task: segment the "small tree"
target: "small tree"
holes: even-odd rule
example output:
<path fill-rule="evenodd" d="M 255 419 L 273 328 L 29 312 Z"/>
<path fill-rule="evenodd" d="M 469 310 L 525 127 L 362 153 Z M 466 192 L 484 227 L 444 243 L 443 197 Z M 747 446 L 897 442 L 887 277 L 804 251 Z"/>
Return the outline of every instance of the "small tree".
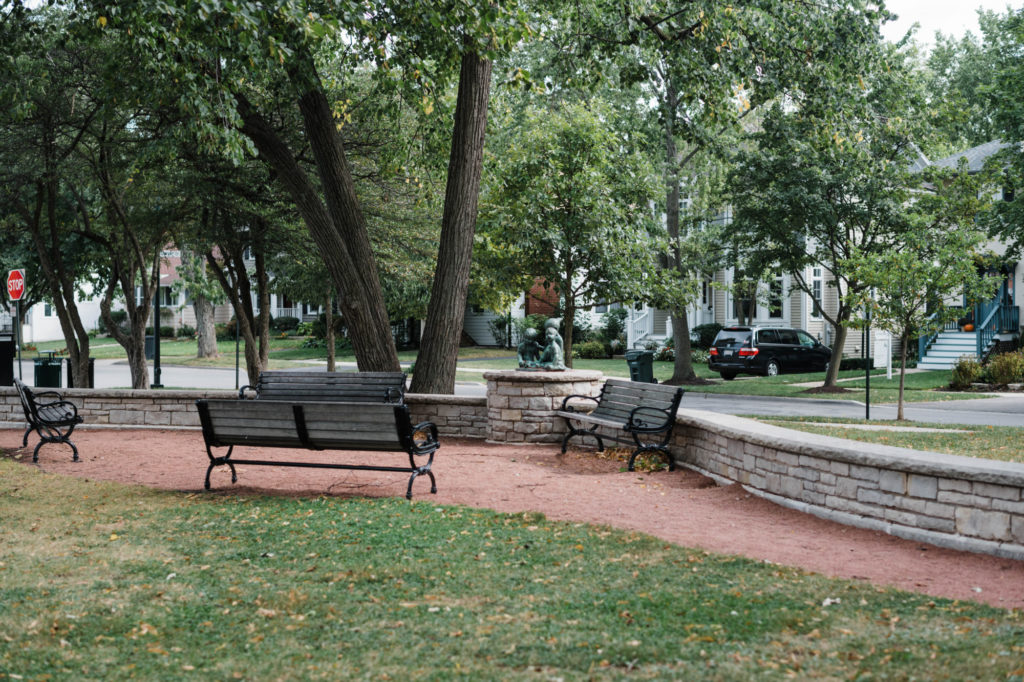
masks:
<path fill-rule="evenodd" d="M 882 252 L 856 248 L 850 259 L 850 273 L 864 287 L 852 302 L 870 310 L 870 324 L 896 335 L 901 341 L 901 361 L 897 420 L 904 420 L 904 391 L 907 351 L 911 338 L 941 330 L 947 322 L 957 319 L 963 312 L 958 308 L 945 306 L 942 302 L 962 293 L 967 301 L 977 301 L 991 296 L 998 282 L 978 266 L 978 249 L 984 241 L 984 234 L 971 227 L 974 215 L 982 208 L 977 178 L 969 177 L 962 168 L 956 178 L 938 179 L 936 192 L 919 197 L 912 207 L 912 219 L 895 247 Z M 854 320 L 855 327 L 866 324 L 867 320 Z"/>
<path fill-rule="evenodd" d="M 566 363 L 571 367 L 573 326 L 577 311 L 600 300 L 631 300 L 654 267 L 649 240 L 655 225 L 651 208 L 653 174 L 642 158 L 624 147 L 623 137 L 615 133 L 613 113 L 592 100 L 586 104 L 570 103 L 528 109 L 521 134 L 513 137 L 495 160 L 495 169 L 483 214 L 482 238 L 477 245 L 482 263 L 511 290 L 527 290 L 534 276 L 543 278 L 560 296 L 565 331 L 564 350 Z"/>

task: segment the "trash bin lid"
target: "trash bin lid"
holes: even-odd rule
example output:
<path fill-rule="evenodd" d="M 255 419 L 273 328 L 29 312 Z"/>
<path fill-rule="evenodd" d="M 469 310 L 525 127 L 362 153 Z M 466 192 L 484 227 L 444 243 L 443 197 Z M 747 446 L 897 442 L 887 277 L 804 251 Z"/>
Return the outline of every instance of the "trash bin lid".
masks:
<path fill-rule="evenodd" d="M 642 350 L 627 350 L 624 355 L 626 360 L 629 361 L 635 360 L 640 357 L 642 353 L 647 352 Z"/>

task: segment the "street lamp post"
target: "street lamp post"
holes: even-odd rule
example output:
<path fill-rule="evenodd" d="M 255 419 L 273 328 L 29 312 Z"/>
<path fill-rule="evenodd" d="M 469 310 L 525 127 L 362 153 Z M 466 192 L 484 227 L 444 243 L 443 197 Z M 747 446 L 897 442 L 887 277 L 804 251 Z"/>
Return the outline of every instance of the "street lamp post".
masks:
<path fill-rule="evenodd" d="M 161 315 L 160 300 L 160 288 L 158 283 L 155 297 L 154 312 L 154 380 L 150 388 L 158 389 L 163 388 L 161 381 L 161 368 L 160 364 L 161 360 L 160 351 L 160 319 Z"/>

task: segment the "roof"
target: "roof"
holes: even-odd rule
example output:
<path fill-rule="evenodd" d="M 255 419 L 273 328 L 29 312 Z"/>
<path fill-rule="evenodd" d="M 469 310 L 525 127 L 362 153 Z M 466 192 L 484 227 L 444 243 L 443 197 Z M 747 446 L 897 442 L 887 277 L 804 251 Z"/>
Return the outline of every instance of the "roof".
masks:
<path fill-rule="evenodd" d="M 936 166 L 953 168 L 957 167 L 961 158 L 966 159 L 968 171 L 973 173 L 981 171 L 986 161 L 992 156 L 1003 149 L 1011 146 L 1012 144 L 994 140 L 933 162 L 931 165 Z"/>

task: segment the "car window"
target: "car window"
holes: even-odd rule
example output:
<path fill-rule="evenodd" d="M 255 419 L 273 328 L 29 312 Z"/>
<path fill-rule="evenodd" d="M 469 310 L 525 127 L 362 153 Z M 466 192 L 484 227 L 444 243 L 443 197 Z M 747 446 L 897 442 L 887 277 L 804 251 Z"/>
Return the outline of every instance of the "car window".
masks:
<path fill-rule="evenodd" d="M 780 343 L 791 345 L 796 345 L 799 343 L 796 332 L 791 329 L 782 329 L 778 331 Z"/>
<path fill-rule="evenodd" d="M 714 342 L 714 346 L 729 345 L 741 345 L 749 341 L 752 332 L 748 330 L 741 330 L 723 329 L 718 334 Z"/>
<path fill-rule="evenodd" d="M 775 344 L 779 343 L 779 338 L 777 330 L 771 329 L 758 330 L 757 339 L 757 344 Z"/>
<path fill-rule="evenodd" d="M 803 346 L 809 347 L 813 347 L 817 344 L 816 340 L 807 333 L 802 331 L 796 331 L 797 335 L 799 339 L 799 343 Z"/>

